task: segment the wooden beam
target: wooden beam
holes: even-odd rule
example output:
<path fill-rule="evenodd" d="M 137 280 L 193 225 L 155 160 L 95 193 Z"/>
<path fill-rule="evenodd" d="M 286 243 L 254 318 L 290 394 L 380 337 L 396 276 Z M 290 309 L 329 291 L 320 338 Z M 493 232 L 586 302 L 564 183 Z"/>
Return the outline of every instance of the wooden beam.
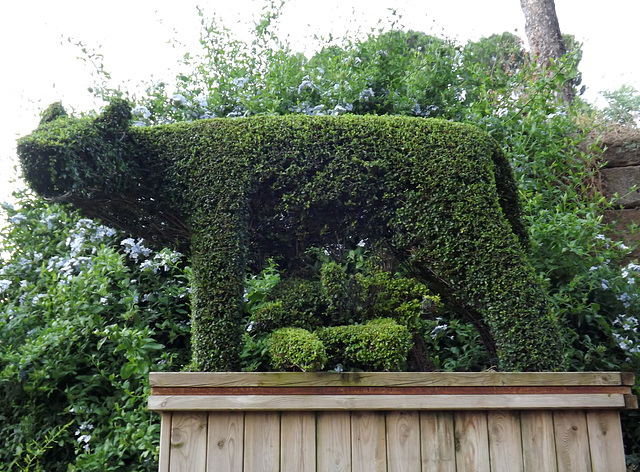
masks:
<path fill-rule="evenodd" d="M 359 386 L 345 387 L 327 386 L 273 387 L 152 387 L 152 395 L 168 396 L 187 395 L 221 395 L 228 396 L 251 395 L 408 395 L 476 395 L 517 394 L 521 395 L 538 394 L 630 394 L 630 387 L 624 386 L 588 386 L 451 386 L 447 387 L 439 386 L 390 387 L 386 386 L 378 387 L 363 387 Z"/>
<path fill-rule="evenodd" d="M 542 385 L 551 386 L 608 385 L 613 386 L 632 385 L 632 378 L 629 373 L 611 372 L 582 372 L 560 373 L 551 372 L 533 373 L 475 372 L 408 373 L 404 372 L 380 373 L 359 372 L 355 373 L 238 373 L 217 372 L 163 373 L 156 372 L 149 375 L 150 387 L 293 387 L 300 386 L 317 387 L 342 386 L 377 387 L 389 386 L 404 387 L 417 386 L 538 386 Z"/>
<path fill-rule="evenodd" d="M 620 409 L 625 408 L 625 399 L 623 394 L 523 395 L 500 394 L 490 395 L 405 395 L 400 402 L 397 395 L 257 395 L 235 396 L 149 396 L 149 409 L 153 411 L 218 411 L 223 410 L 246 411 L 258 410 L 273 411 L 286 411 L 290 410 L 309 411 L 354 410 L 508 410 L 539 409 L 615 408 Z"/>

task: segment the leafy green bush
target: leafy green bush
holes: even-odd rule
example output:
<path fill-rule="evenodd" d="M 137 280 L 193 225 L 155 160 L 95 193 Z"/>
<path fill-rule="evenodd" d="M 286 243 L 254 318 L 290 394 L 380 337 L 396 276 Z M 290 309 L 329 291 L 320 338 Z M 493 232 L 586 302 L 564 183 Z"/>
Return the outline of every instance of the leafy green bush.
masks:
<path fill-rule="evenodd" d="M 301 328 L 280 328 L 272 333 L 269 339 L 269 351 L 272 367 L 276 370 L 287 370 L 294 369 L 304 371 L 318 371 L 323 369 L 327 361 L 327 356 L 324 345 L 316 334 Z"/>
<path fill-rule="evenodd" d="M 147 373 L 151 370 L 179 369 L 189 357 L 188 270 L 181 255 L 168 250 L 155 251 L 107 227 L 81 217 L 58 205 L 51 205 L 27 195 L 21 195 L 16 207 L 4 206 L 10 226 L 5 230 L 1 249 L 7 256 L 0 264 L 0 387 L 0 434 L 3 439 L 0 449 L 0 469 L 5 470 L 17 458 L 14 468 L 38 464 L 42 470 L 123 471 L 156 470 L 159 418 L 146 410 L 146 399 L 149 392 Z"/>
<path fill-rule="evenodd" d="M 342 370 L 385 371 L 400 371 L 405 368 L 409 351 L 413 345 L 412 336 L 407 327 L 400 325 L 391 319 L 385 318 L 368 321 L 366 324 L 338 326 L 323 328 L 318 331 L 318 336 L 326 347 L 328 358 Z"/>

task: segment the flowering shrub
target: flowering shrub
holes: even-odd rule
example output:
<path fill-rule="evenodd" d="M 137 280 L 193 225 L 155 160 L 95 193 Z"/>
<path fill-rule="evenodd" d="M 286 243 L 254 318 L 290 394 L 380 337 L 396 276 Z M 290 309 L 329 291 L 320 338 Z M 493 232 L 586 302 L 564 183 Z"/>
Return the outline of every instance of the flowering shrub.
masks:
<path fill-rule="evenodd" d="M 188 300 L 188 271 L 183 256 L 167 249 L 157 252 L 146 247 L 143 241 L 125 238 L 114 230 L 77 215 L 60 206 L 46 204 L 28 195 L 20 195 L 16 207 L 4 206 L 10 226 L 5 229 L 2 247 L 5 257 L 0 266 L 0 395 L 4 399 L 0 404 L 0 470 L 11 470 L 37 463 L 42 470 L 114 471 L 131 470 L 156 470 L 159 418 L 146 410 L 149 371 L 177 369 L 187 361 L 189 341 Z"/>

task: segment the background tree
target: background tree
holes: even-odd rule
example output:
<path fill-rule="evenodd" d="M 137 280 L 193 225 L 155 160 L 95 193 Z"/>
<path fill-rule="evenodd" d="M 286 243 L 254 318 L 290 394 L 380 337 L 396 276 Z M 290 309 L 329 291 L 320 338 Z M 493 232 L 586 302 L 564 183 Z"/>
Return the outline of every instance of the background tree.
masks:
<path fill-rule="evenodd" d="M 550 65 L 552 61 L 557 61 L 567 53 L 567 49 L 562 36 L 555 8 L 554 0 L 520 0 L 521 5 L 525 18 L 525 30 L 532 55 L 535 57 L 538 63 L 541 68 L 546 68 Z M 562 91 L 562 100 L 570 104 L 575 94 L 574 89 L 568 84 L 563 84 Z"/>

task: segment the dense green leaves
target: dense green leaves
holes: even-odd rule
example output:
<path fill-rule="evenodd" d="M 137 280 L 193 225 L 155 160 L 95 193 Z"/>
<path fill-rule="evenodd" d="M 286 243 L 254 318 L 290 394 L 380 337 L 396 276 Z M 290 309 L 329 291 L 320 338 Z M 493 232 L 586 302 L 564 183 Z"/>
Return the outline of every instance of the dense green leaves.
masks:
<path fill-rule="evenodd" d="M 188 279 L 182 255 L 168 250 L 153 251 L 107 227 L 79 217 L 60 206 L 46 204 L 29 196 L 21 196 L 15 208 L 5 207 L 10 225 L 4 235 L 3 251 L 7 254 L 0 270 L 1 288 L 0 323 L 0 431 L 4 443 L 0 449 L 0 464 L 31 470 L 38 464 L 43 470 L 78 470 L 154 470 L 159 419 L 145 409 L 149 370 L 176 369 L 188 360 Z"/>
<path fill-rule="evenodd" d="M 340 117 L 318 116 L 260 117 L 204 120 L 198 122 L 126 129 L 124 138 L 109 143 L 114 149 L 125 148 L 134 164 L 128 177 L 132 193 L 106 193 L 111 200 L 128 199 L 131 206 L 140 188 L 155 188 L 148 198 L 161 208 L 176 209 L 190 230 L 194 273 L 193 286 L 192 340 L 194 367 L 200 371 L 238 370 L 242 324 L 242 298 L 246 268 L 262 269 L 265 258 L 273 258 L 295 272 L 301 253 L 313 247 L 328 247 L 368 240 L 390 251 L 400 264 L 405 264 L 425 284 L 439 284 L 438 293 L 463 307 L 473 323 L 487 327 L 488 336 L 482 339 L 503 370 L 561 370 L 563 365 L 560 333 L 555 317 L 549 311 L 526 260 L 527 236 L 520 220 L 520 208 L 513 176 L 502 152 L 487 135 L 470 126 L 441 120 L 392 116 Z M 73 169 L 78 160 L 86 159 L 86 147 L 74 139 L 65 139 L 60 151 L 52 156 L 45 141 L 55 134 L 50 126 L 22 139 L 19 151 L 25 168 L 63 162 Z M 325 265 L 322 284 L 330 289 L 325 293 L 326 317 L 334 323 L 350 296 L 335 289 L 341 285 L 339 267 Z M 93 123 L 98 128 L 124 104 L 115 100 Z M 125 223 L 120 223 L 134 235 L 144 222 Z M 106 176 L 98 168 L 87 180 L 87 185 Z M 88 153 L 90 161 L 104 159 L 99 149 Z M 66 128 L 72 125 L 66 119 L 48 123 Z M 56 185 L 65 186 L 66 182 L 51 176 Z M 144 201 L 136 211 L 144 216 Z M 93 126 L 83 119 L 83 126 Z"/>

